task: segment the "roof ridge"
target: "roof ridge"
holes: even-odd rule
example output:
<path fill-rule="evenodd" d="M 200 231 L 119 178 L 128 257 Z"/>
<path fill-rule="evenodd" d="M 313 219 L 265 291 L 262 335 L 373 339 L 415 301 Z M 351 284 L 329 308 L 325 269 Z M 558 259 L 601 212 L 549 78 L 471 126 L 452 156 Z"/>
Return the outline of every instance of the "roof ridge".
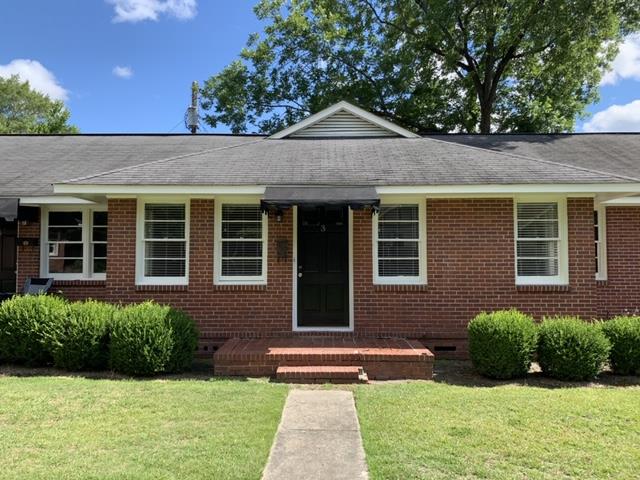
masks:
<path fill-rule="evenodd" d="M 485 152 L 490 152 L 518 159 L 523 159 L 555 166 L 560 166 L 571 169 L 596 174 L 609 176 L 613 178 L 635 182 L 640 182 L 640 178 L 624 176 L 609 172 L 591 169 L 543 159 L 535 157 L 531 157 L 514 153 L 501 151 L 496 149 L 486 148 L 438 139 L 421 137 L 422 140 L 427 140 L 460 146 L 475 150 L 479 150 Z"/>
<path fill-rule="evenodd" d="M 263 140 L 264 138 L 234 145 L 228 145 L 223 147 L 219 147 L 175 156 L 141 163 L 98 173 L 70 179 L 58 183 L 66 184 L 95 178 L 144 166 L 156 164 L 195 156 L 218 151 L 244 146 L 250 144 L 256 143 Z"/>

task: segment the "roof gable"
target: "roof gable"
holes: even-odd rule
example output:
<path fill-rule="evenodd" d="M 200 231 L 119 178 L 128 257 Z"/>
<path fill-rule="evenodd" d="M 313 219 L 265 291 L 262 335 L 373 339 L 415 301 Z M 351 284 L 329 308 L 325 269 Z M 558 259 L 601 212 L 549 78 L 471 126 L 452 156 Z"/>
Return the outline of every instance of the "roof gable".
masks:
<path fill-rule="evenodd" d="M 344 100 L 336 104 L 308 117 L 300 122 L 269 137 L 273 139 L 292 138 L 319 138 L 360 137 L 396 137 L 417 138 L 417 135 L 395 124 L 351 104 Z"/>

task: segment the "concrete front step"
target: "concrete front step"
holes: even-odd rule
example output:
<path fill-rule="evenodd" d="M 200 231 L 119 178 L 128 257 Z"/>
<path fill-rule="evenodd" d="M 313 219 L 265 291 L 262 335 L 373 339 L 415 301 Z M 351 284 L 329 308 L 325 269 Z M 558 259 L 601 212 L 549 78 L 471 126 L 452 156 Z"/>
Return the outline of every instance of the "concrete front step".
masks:
<path fill-rule="evenodd" d="M 362 366 L 329 366 L 325 365 L 317 366 L 306 366 L 279 366 L 276 371 L 276 379 L 283 382 L 300 383 L 322 383 L 326 382 L 337 383 L 367 383 L 368 378 Z"/>

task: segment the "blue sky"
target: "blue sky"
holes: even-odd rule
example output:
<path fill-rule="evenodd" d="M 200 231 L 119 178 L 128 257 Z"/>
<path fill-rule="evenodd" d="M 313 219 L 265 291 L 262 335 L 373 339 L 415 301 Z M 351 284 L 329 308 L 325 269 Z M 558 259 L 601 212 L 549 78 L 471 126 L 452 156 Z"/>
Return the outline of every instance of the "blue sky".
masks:
<path fill-rule="evenodd" d="M 65 101 L 72 113 L 72 120 L 84 133 L 107 132 L 184 132 L 183 116 L 190 99 L 191 80 L 203 81 L 235 59 L 250 33 L 262 30 L 252 11 L 255 0 L 22 0 L 3 2 L 0 24 L 0 77 L 15 73 L 30 81 L 33 87 Z M 640 34 L 627 40 L 601 91 L 602 100 L 588 109 L 595 115 L 584 124 L 580 121 L 577 129 L 591 131 L 640 131 Z M 228 131 L 223 125 L 216 131 Z"/>

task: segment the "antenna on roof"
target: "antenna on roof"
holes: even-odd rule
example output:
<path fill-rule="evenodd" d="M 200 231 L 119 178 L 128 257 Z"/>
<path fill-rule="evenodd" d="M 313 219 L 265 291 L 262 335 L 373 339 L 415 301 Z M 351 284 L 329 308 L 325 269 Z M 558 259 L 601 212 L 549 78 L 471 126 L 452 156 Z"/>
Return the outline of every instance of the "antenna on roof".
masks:
<path fill-rule="evenodd" d="M 197 132 L 199 122 L 198 109 L 197 105 L 198 101 L 199 86 L 197 81 L 193 81 L 191 88 L 191 106 L 188 107 L 186 115 L 186 127 L 190 130 L 192 134 L 196 134 Z"/>

